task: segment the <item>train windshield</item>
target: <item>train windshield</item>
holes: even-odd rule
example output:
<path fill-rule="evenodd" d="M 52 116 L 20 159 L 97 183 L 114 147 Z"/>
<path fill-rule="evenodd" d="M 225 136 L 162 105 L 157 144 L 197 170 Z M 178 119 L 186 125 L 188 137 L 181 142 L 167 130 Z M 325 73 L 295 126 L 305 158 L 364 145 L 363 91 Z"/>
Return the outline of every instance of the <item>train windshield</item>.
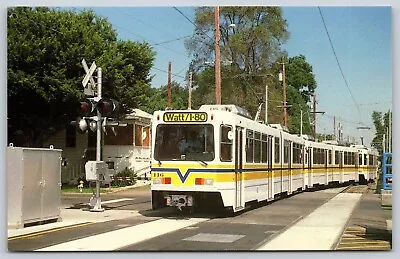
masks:
<path fill-rule="evenodd" d="M 212 125 L 204 124 L 195 124 L 191 125 L 177 124 L 162 124 L 157 126 L 156 133 L 154 156 L 155 160 L 174 160 L 197 161 L 210 161 L 214 160 L 215 153 L 214 148 L 214 134 Z"/>

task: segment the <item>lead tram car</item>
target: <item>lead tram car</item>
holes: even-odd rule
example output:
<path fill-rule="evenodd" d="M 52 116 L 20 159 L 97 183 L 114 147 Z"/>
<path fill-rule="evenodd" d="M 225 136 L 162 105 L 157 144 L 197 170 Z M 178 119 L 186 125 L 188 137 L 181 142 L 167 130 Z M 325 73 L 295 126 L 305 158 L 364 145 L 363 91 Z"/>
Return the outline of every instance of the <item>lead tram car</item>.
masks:
<path fill-rule="evenodd" d="M 235 105 L 202 105 L 199 110 L 178 110 L 156 111 L 153 116 L 152 132 L 156 132 L 152 142 L 152 209 L 170 206 L 192 210 L 199 206 L 218 206 L 232 212 L 240 211 L 250 204 L 262 201 L 271 201 L 279 194 L 289 194 L 319 185 L 325 185 L 336 183 L 373 181 L 376 177 L 377 163 L 377 151 L 360 146 L 347 147 L 324 143 L 318 143 L 253 120 L 247 111 Z"/>

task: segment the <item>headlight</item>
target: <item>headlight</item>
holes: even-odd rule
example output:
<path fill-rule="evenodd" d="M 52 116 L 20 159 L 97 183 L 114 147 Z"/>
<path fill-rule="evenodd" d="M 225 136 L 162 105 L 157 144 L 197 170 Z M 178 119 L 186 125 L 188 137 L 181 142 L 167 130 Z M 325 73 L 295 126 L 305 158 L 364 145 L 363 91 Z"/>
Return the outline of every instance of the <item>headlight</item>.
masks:
<path fill-rule="evenodd" d="M 204 184 L 207 185 L 213 185 L 213 179 L 205 179 Z"/>
<path fill-rule="evenodd" d="M 161 184 L 161 178 L 153 178 L 153 184 Z"/>

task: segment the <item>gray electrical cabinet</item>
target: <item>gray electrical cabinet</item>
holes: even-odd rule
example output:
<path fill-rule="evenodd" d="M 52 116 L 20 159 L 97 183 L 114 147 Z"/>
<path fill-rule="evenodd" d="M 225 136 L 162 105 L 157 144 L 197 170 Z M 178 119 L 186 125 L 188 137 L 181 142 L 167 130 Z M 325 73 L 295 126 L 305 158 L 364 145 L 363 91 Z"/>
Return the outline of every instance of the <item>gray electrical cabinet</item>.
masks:
<path fill-rule="evenodd" d="M 8 227 L 15 228 L 20 228 L 29 223 L 37 223 L 53 219 L 60 220 L 61 191 L 61 164 L 62 150 L 55 149 L 51 146 L 49 149 L 41 148 L 33 148 L 13 147 L 11 144 L 7 149 L 7 162 L 8 214 Z"/>

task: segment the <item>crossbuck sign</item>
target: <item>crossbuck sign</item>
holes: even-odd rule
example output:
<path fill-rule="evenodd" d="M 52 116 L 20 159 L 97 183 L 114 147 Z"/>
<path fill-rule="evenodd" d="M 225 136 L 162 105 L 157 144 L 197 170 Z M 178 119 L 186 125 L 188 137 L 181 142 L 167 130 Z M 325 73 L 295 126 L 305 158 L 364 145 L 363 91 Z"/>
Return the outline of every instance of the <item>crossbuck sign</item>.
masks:
<path fill-rule="evenodd" d="M 97 66 L 96 66 L 95 62 L 93 62 L 90 68 L 91 69 L 89 69 L 85 60 L 84 58 L 82 61 L 82 64 L 86 73 L 86 75 L 83 80 L 82 83 L 82 84 L 84 88 L 84 94 L 87 95 L 94 96 L 94 90 L 95 82 L 92 76 Z M 90 80 L 90 84 L 88 85 L 88 83 Z M 89 86 L 87 87 L 86 87 L 87 85 Z"/>

